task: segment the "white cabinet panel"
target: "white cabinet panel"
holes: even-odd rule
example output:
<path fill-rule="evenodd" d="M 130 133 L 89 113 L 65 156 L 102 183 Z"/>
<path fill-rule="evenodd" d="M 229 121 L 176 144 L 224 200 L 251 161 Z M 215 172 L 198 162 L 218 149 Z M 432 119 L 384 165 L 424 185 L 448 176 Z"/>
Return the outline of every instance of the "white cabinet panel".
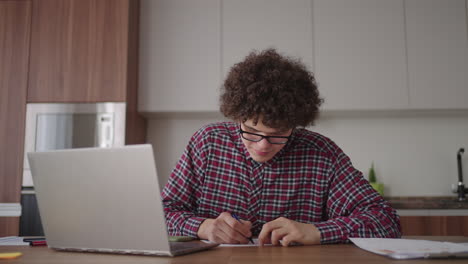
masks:
<path fill-rule="evenodd" d="M 223 23 L 222 28 L 223 58 L 223 76 L 225 76 L 231 67 L 236 63 L 240 61 L 254 49 L 259 51 L 268 48 L 276 48 L 278 52 L 301 59 L 312 70 L 313 58 L 312 33 L 311 0 L 224 0 L 222 6 L 222 16 Z"/>
<path fill-rule="evenodd" d="M 220 53 L 221 47 L 220 24 L 221 5 L 220 0 L 141 0 L 140 29 L 140 65 L 139 110 L 143 112 L 178 111 L 216 111 L 218 107 L 218 100 L 221 74 Z"/>
<path fill-rule="evenodd" d="M 328 110 L 387 109 L 395 109 L 408 108 L 407 72 L 405 46 L 404 7 L 403 0 L 313 0 L 313 15 L 315 47 L 315 71 L 321 93 L 325 100 L 324 109 Z"/>
<path fill-rule="evenodd" d="M 315 73 L 321 94 L 325 99 L 324 110 L 381 110 L 404 109 L 468 109 L 468 47 L 466 10 L 468 0 L 240 0 L 142 0 L 140 24 L 140 64 L 139 111 L 147 112 L 218 111 L 219 89 L 226 74 L 232 65 L 240 61 L 253 49 L 262 50 L 271 47 L 277 48 L 279 52 L 299 58 Z"/>
<path fill-rule="evenodd" d="M 406 0 L 406 13 L 409 79 L 410 101 L 411 107 L 417 109 L 439 109 L 468 108 L 468 50 L 467 39 L 466 6 L 465 0 Z"/>

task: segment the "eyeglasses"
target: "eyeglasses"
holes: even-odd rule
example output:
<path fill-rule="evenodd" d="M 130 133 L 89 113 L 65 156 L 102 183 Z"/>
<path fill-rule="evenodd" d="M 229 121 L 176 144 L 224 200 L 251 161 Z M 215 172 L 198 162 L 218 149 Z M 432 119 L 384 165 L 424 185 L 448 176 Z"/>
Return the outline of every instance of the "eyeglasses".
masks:
<path fill-rule="evenodd" d="M 270 144 L 286 144 L 291 137 L 291 135 L 289 136 L 266 136 L 258 134 L 245 131 L 240 128 L 239 131 L 242 137 L 243 138 L 249 141 L 256 142 L 258 142 L 262 140 L 262 139 L 266 139 Z"/>

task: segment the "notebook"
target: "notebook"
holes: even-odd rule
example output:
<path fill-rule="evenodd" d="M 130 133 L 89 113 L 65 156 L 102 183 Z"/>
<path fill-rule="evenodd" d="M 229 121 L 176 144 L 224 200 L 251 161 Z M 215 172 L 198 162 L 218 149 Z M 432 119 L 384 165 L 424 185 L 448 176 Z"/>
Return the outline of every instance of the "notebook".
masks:
<path fill-rule="evenodd" d="M 87 148 L 28 153 L 41 219 L 48 246 L 58 250 L 170 256 L 176 256 L 215 247 L 217 244 L 198 241 L 184 242 L 169 242 L 155 164 L 151 144 L 110 148 Z"/>

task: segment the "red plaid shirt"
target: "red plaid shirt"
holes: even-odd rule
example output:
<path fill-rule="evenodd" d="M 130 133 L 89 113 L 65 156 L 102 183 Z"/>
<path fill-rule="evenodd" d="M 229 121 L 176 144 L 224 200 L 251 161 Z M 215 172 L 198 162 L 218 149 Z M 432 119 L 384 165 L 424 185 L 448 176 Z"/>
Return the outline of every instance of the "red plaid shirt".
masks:
<path fill-rule="evenodd" d="M 182 235 L 196 237 L 199 226 L 205 218 L 215 218 L 223 212 L 237 213 L 240 218 L 253 222 L 252 233 L 257 236 L 261 230 L 262 225 L 279 217 L 284 217 L 298 222 L 314 224 L 321 233 L 321 243 L 330 243 L 347 242 L 349 237 L 389 237 L 393 238 L 401 236 L 399 218 L 395 211 L 369 184 L 360 171 L 354 168 L 350 160 L 336 144 L 322 135 L 303 129 L 294 130 L 291 140 L 270 160 L 264 163 L 258 163 L 251 158 L 241 139 L 238 124 L 227 122 L 207 125 L 194 134 L 181 158 L 174 169 L 162 195 L 169 234 L 175 236 Z"/>

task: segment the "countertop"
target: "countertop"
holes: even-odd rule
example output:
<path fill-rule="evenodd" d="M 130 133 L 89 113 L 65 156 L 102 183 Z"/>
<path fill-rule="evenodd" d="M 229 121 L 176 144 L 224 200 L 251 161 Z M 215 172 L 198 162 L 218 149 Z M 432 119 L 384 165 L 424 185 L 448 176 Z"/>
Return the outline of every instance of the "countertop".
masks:
<path fill-rule="evenodd" d="M 453 196 L 411 196 L 407 197 L 384 197 L 395 209 L 448 209 L 468 209 L 468 200 L 461 202 L 457 200 L 457 197 Z"/>

